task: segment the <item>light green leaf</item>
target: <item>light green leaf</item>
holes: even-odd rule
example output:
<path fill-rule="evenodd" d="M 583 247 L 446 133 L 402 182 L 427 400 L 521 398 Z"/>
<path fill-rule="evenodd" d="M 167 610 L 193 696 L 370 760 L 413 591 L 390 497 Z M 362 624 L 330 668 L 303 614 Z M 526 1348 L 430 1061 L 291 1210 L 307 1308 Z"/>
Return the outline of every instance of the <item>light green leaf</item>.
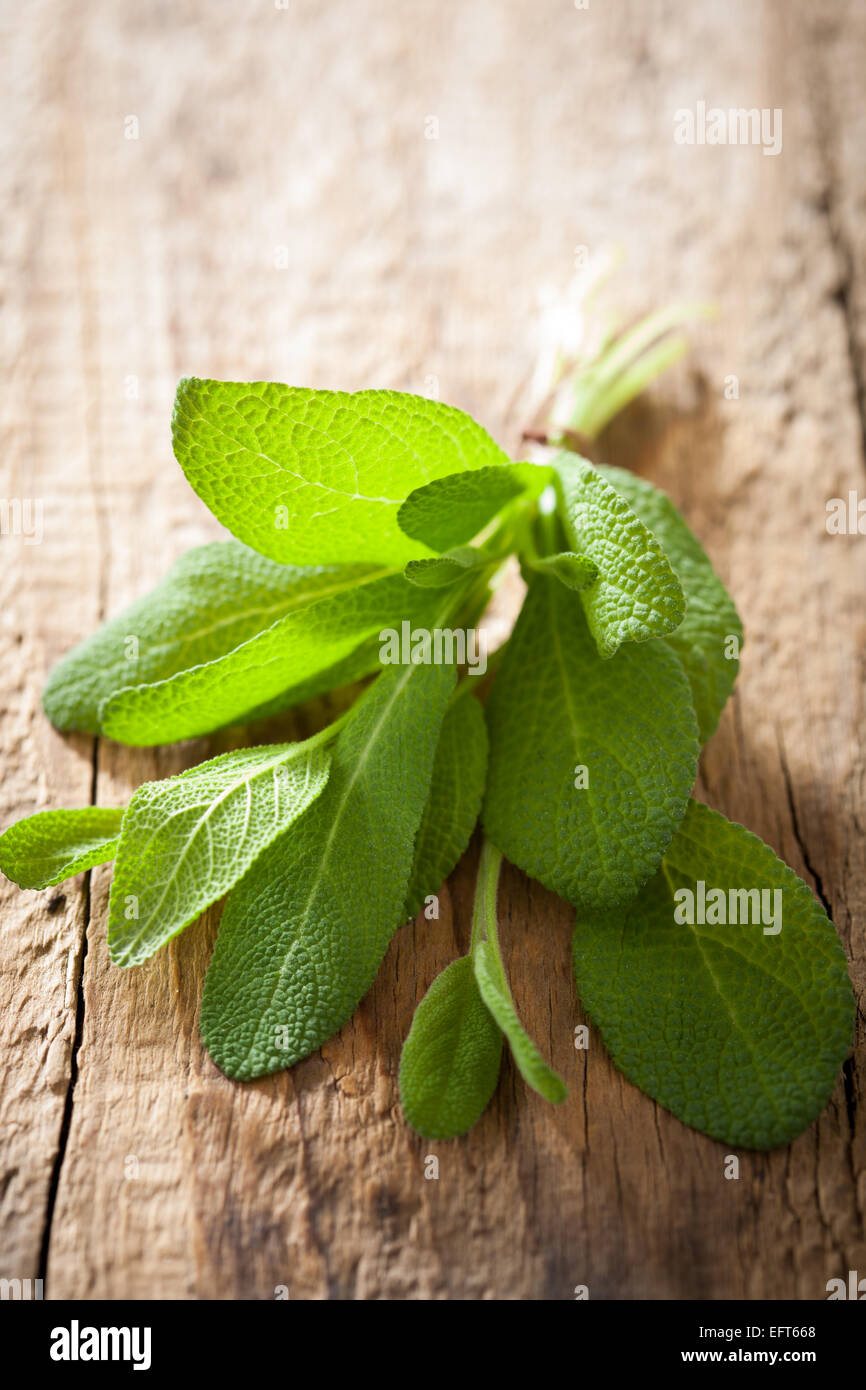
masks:
<path fill-rule="evenodd" d="M 659 542 L 631 509 L 623 497 L 586 461 L 573 454 L 559 454 L 553 462 L 562 517 L 573 550 L 592 559 L 599 571 L 598 581 L 579 595 L 601 657 L 611 657 L 624 642 L 639 642 L 674 631 L 683 619 L 686 604 L 682 588 Z"/>
<path fill-rule="evenodd" d="M 482 706 L 466 689 L 454 699 L 444 718 L 435 757 L 430 788 L 416 837 L 413 868 L 403 917 L 410 920 L 421 910 L 427 896 L 437 893 L 467 848 L 481 808 L 486 773 L 488 739 Z"/>
<path fill-rule="evenodd" d="M 429 616 L 442 597 L 408 583 L 401 575 L 389 575 L 359 584 L 289 614 L 226 655 L 162 681 L 121 691 L 103 704 L 101 716 L 104 733 L 118 741 L 138 746 L 165 743 L 199 735 L 243 719 L 252 708 L 261 717 L 261 706 L 277 700 L 283 708 L 362 675 L 375 663 L 369 641 L 386 627 L 399 626 L 404 620 L 430 627 Z M 349 658 L 364 644 L 357 669 L 352 670 Z"/>
<path fill-rule="evenodd" d="M 469 955 L 451 963 L 435 980 L 417 1009 L 401 1055 L 399 1081 L 402 1106 L 409 1124 L 425 1138 L 446 1140 L 465 1133 L 480 1117 L 496 1089 L 502 1050 L 502 1032 L 481 998 Z"/>
<path fill-rule="evenodd" d="M 462 546 L 454 549 L 443 555 L 408 563 L 404 572 L 405 578 L 412 583 L 421 587 L 441 588 L 450 586 L 465 577 L 467 570 L 484 564 L 486 558 L 482 552 L 470 546 Z"/>
<path fill-rule="evenodd" d="M 330 759 L 320 735 L 307 742 L 244 749 L 221 755 L 177 776 L 143 785 L 136 791 L 125 814 L 110 897 L 108 938 L 112 961 L 121 967 L 140 964 L 228 892 L 260 855 L 311 805 L 327 784 Z"/>
<path fill-rule="evenodd" d="M 843 950 L 829 919 L 806 885 L 753 834 L 694 801 L 657 874 L 625 910 L 579 915 L 574 936 L 574 965 L 580 998 L 616 1063 L 629 1079 L 686 1123 L 732 1146 L 765 1149 L 789 1142 L 802 1132 L 827 1104 L 851 1041 L 855 1008 Z M 673 914 L 688 904 L 673 895 L 687 889 L 695 896 L 695 918 L 699 882 L 724 894 L 730 916 L 730 892 L 757 890 L 769 893 L 760 923 L 679 925 Z M 776 890 L 781 896 L 781 931 L 764 932 L 774 914 Z"/>
<path fill-rule="evenodd" d="M 397 519 L 404 533 L 440 553 L 472 540 L 484 530 L 505 504 L 524 493 L 527 498 L 538 496 L 552 477 L 550 467 L 526 463 L 510 464 L 503 457 L 500 466 L 481 467 L 470 473 L 462 472 L 442 477 L 412 492 L 400 508 Z"/>
<path fill-rule="evenodd" d="M 682 623 L 666 640 L 681 659 L 692 687 L 702 741 L 706 741 L 715 730 L 722 710 L 733 688 L 739 666 L 738 654 L 743 642 L 742 626 L 735 606 L 699 542 L 673 504 L 663 492 L 628 471 L 602 466 L 598 471 L 621 493 L 637 515 L 660 542 L 683 588 L 686 598 L 686 612 Z"/>
<path fill-rule="evenodd" d="M 562 552 L 557 554 L 534 558 L 531 563 L 531 568 L 542 574 L 547 574 L 555 578 L 567 588 L 577 591 L 590 587 L 598 577 L 598 569 L 594 562 L 587 557 L 570 552 Z"/>
<path fill-rule="evenodd" d="M 269 719 L 326 692 L 336 691 L 382 669 L 378 633 L 375 637 L 366 639 L 345 658 L 322 671 L 318 671 L 306 681 L 287 690 L 244 713 L 241 722 L 246 725 Z"/>
<path fill-rule="evenodd" d="M 345 591 L 376 572 L 368 566 L 320 566 L 307 569 L 278 565 L 233 540 L 197 547 L 180 558 L 156 588 L 105 624 L 76 647 L 53 669 L 43 696 L 44 711 L 58 728 L 100 733 L 99 708 L 103 701 L 121 689 L 168 679 L 180 671 L 219 659 L 277 620 L 315 600 Z"/>
<path fill-rule="evenodd" d="M 560 1104 L 567 1096 L 567 1089 L 562 1079 L 545 1061 L 519 1020 L 506 976 L 499 948 L 496 903 L 502 854 L 487 840 L 482 851 L 478 872 L 471 953 L 475 977 L 482 1000 L 507 1038 L 516 1064 L 525 1081 L 551 1103 Z"/>
<path fill-rule="evenodd" d="M 53 886 L 78 873 L 115 858 L 123 813 L 122 809 L 91 806 L 79 809 L 61 809 L 39 812 L 12 825 L 0 837 L 0 870 L 23 889 L 38 889 Z"/>
<path fill-rule="evenodd" d="M 248 1079 L 286 1067 L 315 1050 L 345 1023 L 371 984 L 395 928 L 401 923 L 417 830 L 428 793 L 441 723 L 456 680 L 452 666 L 389 667 L 361 697 L 333 747 L 330 782 L 321 797 L 292 830 L 261 856 L 229 897 L 205 984 L 200 1023 L 203 1040 L 216 1064 L 233 1077 Z"/>
<path fill-rule="evenodd" d="M 595 910 L 629 900 L 655 869 L 685 811 L 696 774 L 697 729 L 688 680 L 676 655 L 662 642 L 624 646 L 613 661 L 599 659 L 577 596 L 552 579 L 539 577 L 533 581 L 487 703 L 490 755 L 486 798 L 482 816 L 486 832 L 514 864 L 575 904 Z"/>
<path fill-rule="evenodd" d="M 417 396 L 381 389 L 349 393 L 292 387 L 270 382 L 237 383 L 185 378 L 178 385 L 173 418 L 174 452 L 193 488 L 214 514 L 240 539 L 276 561 L 303 564 L 366 562 L 398 566 L 425 554 L 424 548 L 410 542 L 397 523 L 397 512 L 408 492 L 444 474 L 507 462 L 507 458 L 481 426 L 455 408 Z"/>
<path fill-rule="evenodd" d="M 544 1060 L 535 1044 L 524 1029 L 518 1017 L 502 965 L 490 941 L 478 942 L 474 956 L 474 969 L 476 981 L 483 1001 L 498 1025 L 508 1039 L 516 1065 L 527 1084 L 552 1103 L 559 1104 L 567 1098 L 567 1088 L 563 1080 Z"/>

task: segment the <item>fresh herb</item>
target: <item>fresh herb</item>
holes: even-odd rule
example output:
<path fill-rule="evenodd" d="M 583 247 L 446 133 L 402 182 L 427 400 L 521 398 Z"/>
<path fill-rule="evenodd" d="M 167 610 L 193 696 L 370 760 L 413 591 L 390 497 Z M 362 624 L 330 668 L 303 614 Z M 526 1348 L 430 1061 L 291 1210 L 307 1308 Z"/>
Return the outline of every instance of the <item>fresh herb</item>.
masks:
<path fill-rule="evenodd" d="M 139 964 L 221 898 L 322 792 L 328 780 L 330 760 L 320 735 L 302 744 L 277 745 L 228 753 L 170 779 L 142 785 L 132 797 L 123 819 L 109 904 L 108 939 L 112 960 L 119 965 Z"/>
<path fill-rule="evenodd" d="M 39 812 L 11 826 L 0 838 L 0 866 L 5 874 L 22 888 L 37 889 L 53 886 L 78 873 L 114 859 L 117 851 L 124 812 L 119 809 L 92 806 L 74 810 L 56 810 Z"/>
<path fill-rule="evenodd" d="M 126 807 L 39 812 L 0 835 L 0 868 L 24 888 L 42 888 L 116 857 L 107 931 L 113 962 L 136 966 L 228 893 L 204 992 L 200 1028 L 210 1055 L 229 1076 L 246 1080 L 286 1067 L 318 1048 L 348 1020 L 373 980 L 394 931 L 413 914 L 438 915 L 438 891 L 466 848 L 480 815 L 484 834 L 469 953 L 443 971 L 420 1003 L 403 1051 L 399 1085 L 406 1117 L 425 1136 L 450 1139 L 474 1124 L 495 1091 L 504 1038 L 526 1083 L 554 1104 L 566 1099 L 566 1081 L 553 1071 L 520 1024 L 502 962 L 495 904 L 502 856 L 576 905 L 573 963 L 581 1000 L 624 1074 L 687 1123 L 728 1143 L 765 1148 L 793 1139 L 827 1103 L 850 1041 L 854 1006 L 843 951 L 830 921 L 808 888 L 752 834 L 690 800 L 700 746 L 714 731 L 736 675 L 742 632 L 733 603 L 686 523 L 663 493 L 627 472 L 592 464 L 575 451 L 685 348 L 678 326 L 695 311 L 671 310 L 604 340 L 575 376 L 563 378 L 545 440 L 557 448 L 545 463 L 511 463 L 481 427 L 457 409 L 393 391 L 335 392 L 189 379 L 179 385 L 173 423 L 175 453 L 191 485 L 236 538 L 190 551 L 153 592 L 107 623 L 61 662 L 45 688 L 44 709 L 56 725 L 147 746 L 253 721 L 377 673 L 345 715 L 304 743 L 247 748 L 137 790 Z M 516 554 L 529 590 L 510 639 L 488 660 L 477 629 L 505 562 Z"/>
<path fill-rule="evenodd" d="M 479 1118 L 495 1090 L 504 1036 L 508 1040 L 517 1068 L 530 1086 L 554 1104 L 565 1100 L 567 1092 L 564 1081 L 548 1066 L 519 1022 L 501 959 L 496 914 L 497 888 L 502 856 L 488 840 L 481 850 L 469 955 L 451 963 L 434 982 L 419 1005 L 401 1057 L 400 1086 L 402 1105 L 411 1125 L 428 1138 L 448 1139 L 464 1132 Z"/>

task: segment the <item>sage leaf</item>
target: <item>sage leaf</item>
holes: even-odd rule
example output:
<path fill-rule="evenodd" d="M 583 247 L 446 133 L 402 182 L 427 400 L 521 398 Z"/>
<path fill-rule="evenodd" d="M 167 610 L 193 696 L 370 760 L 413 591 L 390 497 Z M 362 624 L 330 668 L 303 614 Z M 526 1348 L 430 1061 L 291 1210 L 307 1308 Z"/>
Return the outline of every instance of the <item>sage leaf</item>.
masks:
<path fill-rule="evenodd" d="M 560 511 L 572 549 L 593 561 L 598 568 L 598 580 L 579 595 L 601 657 L 612 657 L 624 642 L 640 642 L 675 631 L 685 615 L 685 600 L 682 588 L 660 544 L 619 493 L 595 468 L 577 455 L 564 453 L 557 456 L 552 465 L 555 472 Z"/>
<path fill-rule="evenodd" d="M 567 1098 L 567 1088 L 563 1080 L 545 1061 L 535 1044 L 526 1032 L 517 1014 L 500 958 L 490 941 L 482 941 L 477 946 L 473 960 L 475 976 L 482 1000 L 507 1038 L 517 1067 L 527 1084 L 551 1103 L 558 1104 Z"/>
<path fill-rule="evenodd" d="M 178 383 L 173 419 L 174 453 L 195 492 L 235 536 L 276 561 L 300 564 L 372 562 L 396 567 L 426 554 L 397 524 L 397 511 L 410 491 L 444 474 L 507 462 L 507 458 L 482 427 L 458 409 L 425 398 L 386 390 L 369 390 L 352 393 L 296 388 L 270 382 L 238 383 L 187 378 Z"/>
<path fill-rule="evenodd" d="M 181 671 L 219 659 L 273 623 L 313 601 L 351 589 L 374 572 L 369 566 L 319 566 L 304 568 L 276 564 L 236 541 L 221 541 L 194 548 L 177 561 L 157 587 L 104 624 L 71 651 L 52 671 L 43 694 L 43 710 L 59 729 L 102 733 L 99 711 L 103 701 L 121 689 L 166 680 Z"/>
<path fill-rule="evenodd" d="M 91 806 L 79 809 L 61 809 L 38 812 L 13 824 L 0 837 L 0 870 L 22 889 L 39 889 L 55 885 L 81 872 L 115 858 L 124 810 Z"/>
<path fill-rule="evenodd" d="M 539 575 L 532 582 L 486 706 L 491 751 L 483 816 L 484 830 L 514 864 L 578 906 L 599 909 L 628 901 L 655 870 L 686 809 L 696 774 L 698 741 L 690 687 L 680 661 L 664 643 L 627 644 L 612 661 L 601 660 L 590 635 L 579 599 L 556 581 Z"/>
<path fill-rule="evenodd" d="M 319 796 L 327 783 L 330 758 L 318 735 L 305 743 L 291 743 L 239 750 L 221 755 L 177 776 L 143 785 L 135 792 L 124 817 L 109 903 L 108 939 L 112 961 L 121 967 L 140 964 L 223 896 L 260 856 Z"/>
<path fill-rule="evenodd" d="M 260 718 L 263 704 L 276 701 L 283 708 L 358 677 L 379 663 L 370 642 L 385 626 L 398 628 L 403 620 L 429 626 L 442 597 L 407 582 L 399 573 L 365 581 L 287 615 L 225 655 L 164 680 L 123 690 L 108 699 L 101 709 L 102 728 L 109 737 L 135 746 L 160 744 L 196 736 L 244 719 L 252 709 Z M 357 668 L 349 659 L 361 647 Z"/>
<path fill-rule="evenodd" d="M 482 706 L 467 688 L 455 696 L 444 718 L 435 755 L 430 787 L 415 840 L 414 859 L 404 912 L 405 919 L 414 918 L 423 906 L 426 898 L 437 893 L 467 848 L 480 811 L 484 790 L 487 762 L 488 738 Z"/>
<path fill-rule="evenodd" d="M 478 878 L 479 887 L 476 899 L 476 930 L 471 952 L 475 977 L 482 1000 L 507 1038 L 517 1067 L 527 1084 L 552 1103 L 559 1104 L 567 1097 L 567 1089 L 562 1079 L 546 1062 L 520 1022 L 509 986 L 500 953 L 496 909 L 497 888 L 502 855 L 487 841 L 482 852 Z"/>
<path fill-rule="evenodd" d="M 528 499 L 537 497 L 553 476 L 549 467 L 524 463 L 511 464 L 504 458 L 500 464 L 447 475 L 412 491 L 400 508 L 397 521 L 405 534 L 439 552 L 446 552 L 475 538 L 507 503 L 522 495 Z"/>
<path fill-rule="evenodd" d="M 809 889 L 758 837 L 701 804 L 692 802 L 657 874 L 625 909 L 578 914 L 573 943 L 574 970 L 581 1000 L 615 1062 L 630 1080 L 687 1124 L 731 1146 L 766 1149 L 791 1141 L 812 1122 L 829 1100 L 853 1035 L 854 1003 L 842 947 L 831 922 Z M 700 920 L 701 883 L 706 900 L 718 889 L 728 923 Z M 758 913 L 742 894 L 767 894 Z M 688 897 L 691 893 L 693 922 L 676 920 L 688 916 Z M 781 917 L 767 929 L 778 908 Z"/>
<path fill-rule="evenodd" d="M 742 626 L 735 606 L 702 547 L 674 505 L 662 491 L 628 471 L 601 466 L 598 471 L 615 487 L 661 544 L 682 586 L 686 599 L 686 614 L 680 626 L 665 639 L 682 661 L 690 682 L 699 723 L 701 742 L 706 741 L 716 729 L 723 708 L 733 688 L 739 667 L 739 655 L 743 640 Z"/>
<path fill-rule="evenodd" d="M 404 571 L 405 579 L 421 587 L 441 588 L 450 586 L 464 578 L 467 570 L 483 564 L 486 558 L 482 552 L 470 546 L 463 546 L 454 549 L 441 556 L 437 556 L 408 563 Z"/>
<path fill-rule="evenodd" d="M 329 784 L 309 813 L 260 857 L 230 895 L 205 983 L 200 1022 L 203 1040 L 214 1061 L 230 1076 L 247 1080 L 286 1067 L 315 1050 L 345 1023 L 370 986 L 395 928 L 401 924 L 415 840 L 428 792 L 440 729 L 455 682 L 454 668 L 443 665 L 389 667 L 360 698 L 334 744 Z"/>
<path fill-rule="evenodd" d="M 425 1138 L 447 1140 L 463 1134 L 477 1121 L 491 1099 L 497 1083 L 501 1060 L 503 1033 L 481 998 L 470 956 L 453 961 L 435 980 L 418 1006 L 402 1050 L 399 1077 L 401 1103 L 409 1124 Z"/>
<path fill-rule="evenodd" d="M 589 587 L 598 579 L 598 569 L 594 562 L 587 557 L 570 552 L 562 552 L 554 555 L 533 558 L 531 568 L 539 573 L 550 575 L 571 590 L 579 591 Z"/>

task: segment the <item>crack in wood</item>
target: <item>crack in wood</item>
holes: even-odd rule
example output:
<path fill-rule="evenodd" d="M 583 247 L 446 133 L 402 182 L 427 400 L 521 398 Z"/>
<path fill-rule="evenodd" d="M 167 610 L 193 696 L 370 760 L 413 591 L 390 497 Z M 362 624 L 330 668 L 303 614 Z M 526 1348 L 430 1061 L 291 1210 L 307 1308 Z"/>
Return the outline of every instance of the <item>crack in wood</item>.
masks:
<path fill-rule="evenodd" d="M 845 331 L 847 356 L 849 361 L 859 426 L 861 461 L 866 469 L 866 367 L 858 338 L 856 313 L 853 302 L 853 292 L 856 281 L 854 252 L 844 227 L 839 191 L 840 181 L 827 118 L 831 103 L 825 63 L 819 59 L 814 65 L 813 94 L 815 98 L 812 109 L 817 147 L 825 178 L 819 203 L 820 210 L 826 218 L 829 237 L 841 278 L 832 296 L 842 314 Z M 818 44 L 817 51 L 822 54 L 823 48 Z"/>
<path fill-rule="evenodd" d="M 806 868 L 813 880 L 815 892 L 832 922 L 833 910 L 824 888 L 822 877 L 814 865 L 804 838 L 800 830 L 799 821 L 794 798 L 791 778 L 781 734 L 777 730 L 777 740 L 780 762 L 786 793 L 786 797 L 791 816 L 793 834 L 802 856 Z"/>
<path fill-rule="evenodd" d="M 60 1182 L 70 1134 L 74 1102 L 74 1094 L 78 1076 L 78 1058 L 83 1036 L 85 1004 L 84 991 L 84 972 L 88 946 L 88 935 L 92 914 L 91 870 L 85 875 L 84 892 L 84 921 L 77 962 L 75 1018 L 69 1068 L 69 1076 L 65 1097 L 57 1148 L 52 1165 L 48 1188 L 40 1245 L 37 1277 L 43 1281 L 43 1287 L 47 1290 L 47 1269 L 51 1237 Z M 96 805 L 99 739 L 95 739 L 93 745 L 90 805 Z"/>

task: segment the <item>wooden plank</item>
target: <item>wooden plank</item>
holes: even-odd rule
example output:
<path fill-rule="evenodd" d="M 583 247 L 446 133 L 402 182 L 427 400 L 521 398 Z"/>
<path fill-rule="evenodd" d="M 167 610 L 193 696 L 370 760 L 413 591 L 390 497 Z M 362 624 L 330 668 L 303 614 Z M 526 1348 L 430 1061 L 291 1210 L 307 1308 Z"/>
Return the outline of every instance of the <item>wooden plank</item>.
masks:
<path fill-rule="evenodd" d="M 93 748 L 88 737 L 60 738 L 41 713 L 40 690 L 46 669 L 99 619 L 99 544 L 94 486 L 88 469 L 89 427 L 75 243 L 60 214 L 56 183 L 61 169 L 53 157 L 61 112 L 42 103 L 30 83 L 31 64 L 41 56 L 38 34 L 8 17 L 1 43 L 10 70 L 4 91 L 19 119 L 0 123 L 0 185 L 6 214 L 2 256 L 5 382 L 0 481 L 2 524 L 0 579 L 0 699 L 3 757 L 2 795 L 4 824 L 41 808 L 89 802 L 93 779 Z M 0 1181 L 0 1243 L 2 1275 L 12 1278 L 38 1277 L 66 1106 L 75 1031 L 82 942 L 89 907 L 87 886 L 82 876 L 54 891 L 22 894 L 4 879 L 0 885 L 0 1070 L 0 1131 L 4 1140 Z"/>
<path fill-rule="evenodd" d="M 738 691 L 704 760 L 700 794 L 765 837 L 829 902 L 863 988 L 862 540 L 825 534 L 825 499 L 863 485 L 862 95 L 864 21 L 855 4 L 775 4 L 570 6 L 444 3 L 224 8 L 186 0 L 158 13 L 105 0 L 83 12 L 68 1 L 20 16 L 9 46 L 15 125 L 7 187 L 21 213 L 9 268 L 16 387 L 8 427 L 17 447 L 10 497 L 37 486 L 55 523 L 34 548 L 3 538 L 13 560 L 4 575 L 5 814 L 88 801 L 92 768 L 90 741 L 59 739 L 37 711 L 38 684 L 62 647 L 147 588 L 185 547 L 218 533 L 172 463 L 166 432 L 174 383 L 181 373 L 339 385 L 437 389 L 515 446 L 533 405 L 528 382 L 544 337 L 537 306 L 568 283 L 577 245 L 625 244 L 630 255 L 615 292 L 629 312 L 684 298 L 715 298 L 724 315 L 699 337 L 694 361 L 611 431 L 606 455 L 659 481 L 680 502 L 737 597 L 749 635 Z M 214 916 L 129 975 L 109 967 L 104 939 L 108 871 L 76 883 L 52 914 L 52 895 L 4 895 L 4 1133 L 11 1135 L 0 1225 L 11 1274 L 36 1274 L 46 1221 L 49 1297 L 270 1298 L 281 1284 L 296 1298 L 569 1298 L 580 1283 L 595 1297 L 821 1297 L 827 1278 L 866 1267 L 862 1044 L 822 1119 L 787 1151 L 741 1157 L 740 1181 L 723 1179 L 724 1147 L 691 1132 L 618 1077 L 594 1034 L 587 1056 L 572 1046 L 578 1008 L 567 957 L 571 910 L 509 867 L 503 884 L 504 949 L 522 1016 L 571 1085 L 568 1104 L 552 1111 L 507 1068 L 492 1107 L 467 1140 L 432 1146 L 409 1133 L 399 1109 L 395 1074 L 412 1009 L 438 970 L 467 943 L 473 854 L 443 892 L 441 917 L 398 932 L 373 991 L 337 1038 L 291 1072 L 244 1087 L 227 1081 L 202 1052 L 195 1019 Z M 672 113 L 696 103 L 784 109 L 784 152 L 675 145 Z M 95 796 L 102 805 L 228 745 L 225 737 L 147 753 L 99 744 Z M 83 922 L 89 921 L 81 1000 L 75 1002 Z M 139 117 L 139 139 L 124 139 L 126 116 Z M 427 1155 L 439 1157 L 439 1180 L 424 1178 Z M 439 140 L 424 139 L 427 117 L 439 118 Z M 739 377 L 739 400 L 723 396 L 729 375 Z"/>

